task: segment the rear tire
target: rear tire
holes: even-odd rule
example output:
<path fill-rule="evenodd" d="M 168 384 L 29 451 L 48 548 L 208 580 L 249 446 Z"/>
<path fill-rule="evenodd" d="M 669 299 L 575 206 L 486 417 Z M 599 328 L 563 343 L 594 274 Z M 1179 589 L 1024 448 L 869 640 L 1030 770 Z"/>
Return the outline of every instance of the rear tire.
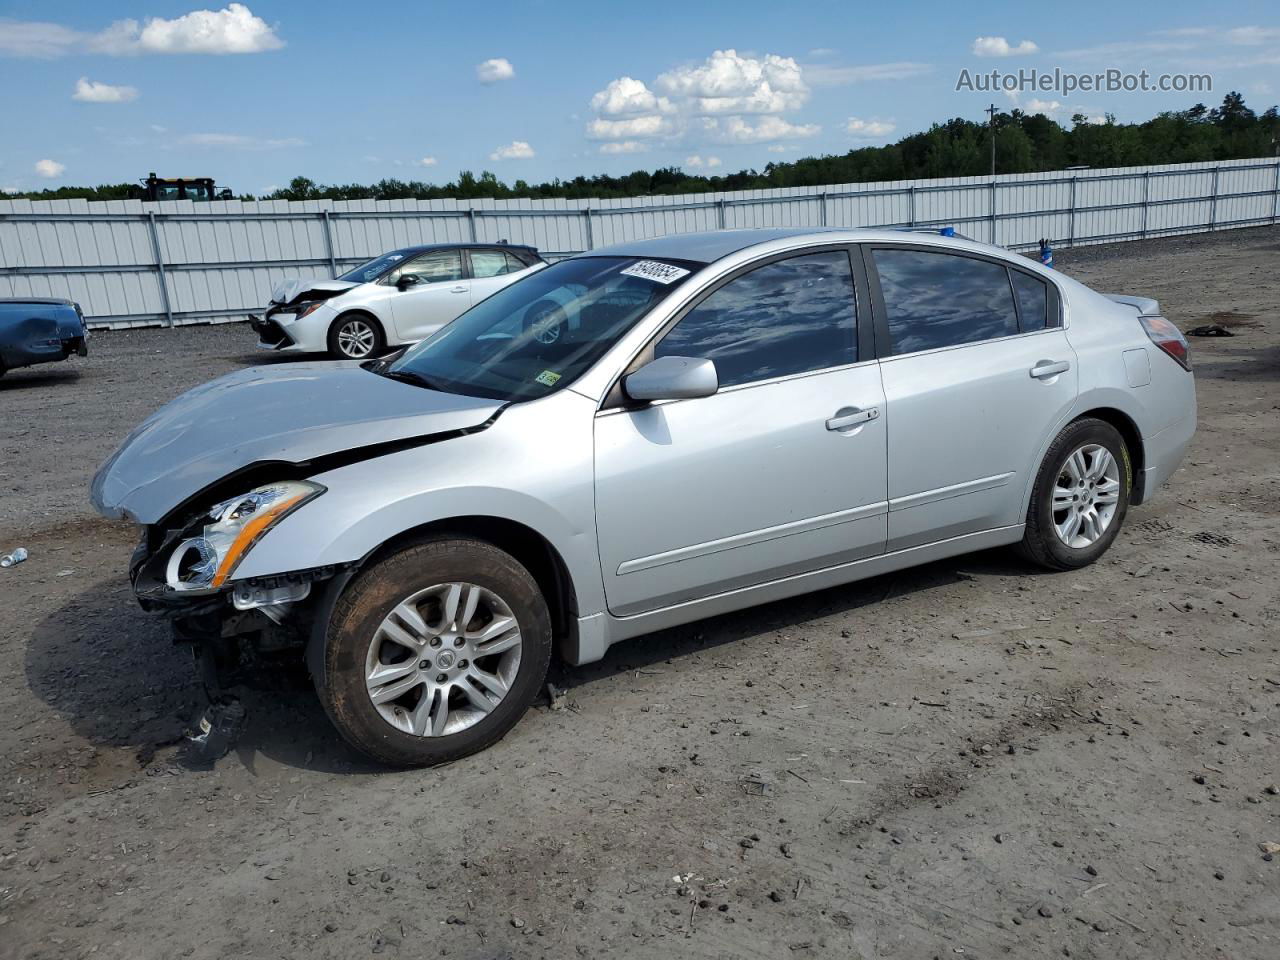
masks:
<path fill-rule="evenodd" d="M 348 313 L 337 318 L 331 325 L 328 335 L 327 342 L 329 353 L 337 359 L 350 360 L 363 360 L 378 356 L 385 350 L 386 344 L 385 334 L 379 322 L 370 315 L 362 313 Z"/>
<path fill-rule="evenodd" d="M 532 575 L 511 556 L 488 542 L 450 537 L 407 547 L 361 573 L 340 596 L 329 621 L 319 673 L 313 679 L 321 703 L 342 736 L 358 750 L 377 761 L 398 766 L 424 766 L 456 760 L 494 744 L 514 726 L 543 688 L 553 646 L 549 608 Z"/>
<path fill-rule="evenodd" d="M 1132 466 L 1129 452 L 1119 432 L 1105 421 L 1084 417 L 1067 425 L 1055 439 L 1046 453 L 1035 482 L 1020 550 L 1027 559 L 1052 570 L 1078 569 L 1096 561 L 1108 549 L 1117 536 L 1127 511 L 1132 483 Z"/>

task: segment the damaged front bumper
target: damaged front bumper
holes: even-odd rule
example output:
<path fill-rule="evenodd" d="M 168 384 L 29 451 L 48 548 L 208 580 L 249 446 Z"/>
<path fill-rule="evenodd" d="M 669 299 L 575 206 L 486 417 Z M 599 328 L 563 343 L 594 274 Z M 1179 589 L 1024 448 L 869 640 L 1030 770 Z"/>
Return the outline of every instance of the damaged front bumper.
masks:
<path fill-rule="evenodd" d="M 145 526 L 130 563 L 129 577 L 137 600 L 143 610 L 169 619 L 174 643 L 192 647 L 210 700 L 218 699 L 227 688 L 251 682 L 254 669 L 265 660 L 302 657 L 311 646 L 322 643 L 330 612 L 338 595 L 354 573 L 356 564 L 309 569 L 275 576 L 237 580 L 217 590 L 197 593 L 172 589 L 165 580 L 165 559 L 183 535 L 183 531 L 163 531 Z"/>

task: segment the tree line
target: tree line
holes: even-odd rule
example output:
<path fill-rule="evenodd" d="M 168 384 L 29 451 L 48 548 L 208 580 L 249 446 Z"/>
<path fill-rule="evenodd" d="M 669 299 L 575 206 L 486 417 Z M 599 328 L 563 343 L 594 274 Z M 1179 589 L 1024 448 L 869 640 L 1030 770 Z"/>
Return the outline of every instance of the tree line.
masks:
<path fill-rule="evenodd" d="M 989 123 L 956 118 L 883 146 L 861 147 L 845 153 L 768 163 L 762 168 L 710 176 L 687 173 L 677 166 L 635 171 L 621 176 L 602 174 L 531 184 L 520 178 L 509 185 L 490 171 L 462 171 L 456 180 L 445 184 L 387 178 L 372 184 L 322 184 L 300 175 L 286 187 L 262 197 L 243 193 L 242 200 L 550 198 L 589 199 L 983 175 L 990 173 L 992 139 L 994 135 L 997 173 L 1045 172 L 1077 166 L 1104 167 L 1214 161 L 1277 155 L 1280 126 L 1276 105 L 1259 114 L 1247 106 L 1241 93 L 1232 91 L 1217 108 L 1198 103 L 1187 110 L 1163 112 L 1142 123 L 1119 123 L 1109 114 L 1101 124 L 1076 113 L 1067 127 L 1042 113 L 1030 114 L 1017 109 L 997 113 Z M 72 198 L 99 200 L 128 198 L 137 187 L 128 183 L 90 187 L 66 187 L 8 195 L 38 200 Z"/>

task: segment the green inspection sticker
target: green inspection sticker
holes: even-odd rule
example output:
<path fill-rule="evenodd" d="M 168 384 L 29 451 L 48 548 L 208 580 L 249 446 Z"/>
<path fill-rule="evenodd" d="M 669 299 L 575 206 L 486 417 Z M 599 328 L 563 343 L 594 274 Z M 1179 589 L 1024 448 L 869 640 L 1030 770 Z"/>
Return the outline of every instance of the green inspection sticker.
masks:
<path fill-rule="evenodd" d="M 545 370 L 534 379 L 538 383 L 549 387 L 555 385 L 561 377 L 561 375 L 550 370 Z"/>

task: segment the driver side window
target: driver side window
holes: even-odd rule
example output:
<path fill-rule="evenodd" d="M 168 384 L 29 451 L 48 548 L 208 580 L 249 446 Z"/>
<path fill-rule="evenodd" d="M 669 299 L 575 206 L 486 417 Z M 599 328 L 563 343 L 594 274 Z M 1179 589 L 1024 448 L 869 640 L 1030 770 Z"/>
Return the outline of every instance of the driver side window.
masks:
<path fill-rule="evenodd" d="M 393 285 L 403 276 L 410 274 L 417 275 L 422 283 L 433 283 L 462 280 L 463 275 L 460 251 L 455 250 L 437 250 L 410 259 L 388 274 L 383 282 Z"/>

